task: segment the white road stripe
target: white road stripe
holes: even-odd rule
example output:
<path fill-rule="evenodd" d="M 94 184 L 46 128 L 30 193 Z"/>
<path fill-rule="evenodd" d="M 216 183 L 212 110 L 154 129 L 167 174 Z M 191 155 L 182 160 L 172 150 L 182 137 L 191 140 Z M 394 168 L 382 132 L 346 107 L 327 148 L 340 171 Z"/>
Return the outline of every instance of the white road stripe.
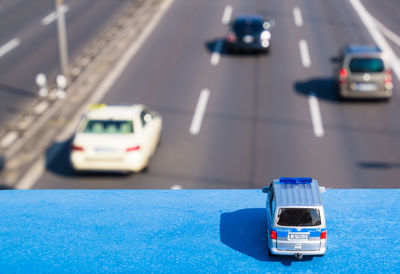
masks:
<path fill-rule="evenodd" d="M 351 4 L 355 10 L 358 14 L 361 20 L 365 26 L 376 43 L 388 57 L 389 61 L 391 63 L 393 71 L 400 81 L 400 64 L 395 60 L 399 60 L 397 56 L 384 37 L 378 30 L 376 25 L 372 16 L 365 8 L 362 3 L 358 0 L 349 0 Z"/>
<path fill-rule="evenodd" d="M 200 131 L 200 130 L 208 101 L 210 93 L 211 92 L 207 89 L 203 89 L 200 94 L 197 104 L 192 121 L 190 129 L 190 133 L 193 135 L 197 135 Z"/>
<path fill-rule="evenodd" d="M 309 102 L 311 118 L 313 126 L 313 130 L 316 137 L 323 137 L 324 135 L 324 130 L 322 122 L 318 100 L 314 93 L 309 94 Z"/>
<path fill-rule="evenodd" d="M 10 131 L 3 137 L 0 143 L 1 148 L 5 148 L 12 144 L 17 138 L 18 137 L 18 133 L 14 131 Z"/>
<path fill-rule="evenodd" d="M 293 11 L 294 21 L 296 26 L 299 27 L 303 26 L 303 21 L 301 11 L 299 7 L 295 7 L 294 9 L 293 7 Z"/>
<path fill-rule="evenodd" d="M 41 102 L 37 105 L 36 106 L 34 109 L 34 110 L 36 114 L 40 114 L 42 113 L 48 108 L 49 104 L 47 101 L 43 101 Z"/>
<path fill-rule="evenodd" d="M 6 54 L 15 48 L 20 45 L 20 40 L 17 38 L 15 38 L 13 39 L 1 47 L 0 48 L 0 57 L 4 56 Z"/>
<path fill-rule="evenodd" d="M 227 5 L 224 10 L 222 20 L 222 24 L 226 25 L 229 24 L 232 13 L 233 8 L 232 7 L 231 5 Z"/>
<path fill-rule="evenodd" d="M 216 41 L 214 51 L 211 56 L 210 63 L 214 66 L 218 65 L 220 60 L 223 43 L 223 41 L 222 39 L 218 39 L 220 40 Z"/>
<path fill-rule="evenodd" d="M 309 54 L 307 42 L 304 40 L 300 40 L 299 42 L 299 46 L 301 57 L 302 62 L 303 66 L 307 68 L 310 67 L 311 63 L 310 55 Z"/>
<path fill-rule="evenodd" d="M 48 25 L 57 19 L 57 12 L 55 11 L 44 17 L 41 21 L 42 25 Z M 69 8 L 67 5 L 63 5 L 61 8 L 61 11 L 65 13 L 68 12 Z"/>
<path fill-rule="evenodd" d="M 390 39 L 399 46 L 400 46 L 400 37 L 394 33 L 381 23 L 375 18 L 374 17 L 374 21 L 384 35 L 386 35 L 386 37 Z"/>

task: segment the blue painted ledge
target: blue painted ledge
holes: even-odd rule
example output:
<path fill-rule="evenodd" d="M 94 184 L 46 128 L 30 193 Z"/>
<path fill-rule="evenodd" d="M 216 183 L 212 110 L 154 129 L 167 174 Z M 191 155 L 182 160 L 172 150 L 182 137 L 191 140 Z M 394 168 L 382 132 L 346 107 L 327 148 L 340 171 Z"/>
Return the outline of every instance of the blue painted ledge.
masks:
<path fill-rule="evenodd" d="M 1 209 L 0 214 L 0 268 L 2 273 L 76 272 L 195 273 L 292 272 L 347 273 L 400 273 L 400 190 L 328 190 L 323 195 L 328 225 L 328 250 L 324 257 L 305 257 L 301 262 L 289 257 L 267 257 L 264 207 L 266 195 L 258 190 L 70 190 L 42 190 L 20 191 L 8 190 L 0 192 Z"/>

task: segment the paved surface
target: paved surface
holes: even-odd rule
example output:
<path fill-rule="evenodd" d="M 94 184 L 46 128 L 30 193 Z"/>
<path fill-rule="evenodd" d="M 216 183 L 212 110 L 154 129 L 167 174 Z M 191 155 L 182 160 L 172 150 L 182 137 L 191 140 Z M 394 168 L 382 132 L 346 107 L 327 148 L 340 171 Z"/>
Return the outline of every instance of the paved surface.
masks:
<path fill-rule="evenodd" d="M 148 173 L 125 176 L 105 174 L 75 176 L 68 162 L 68 140 L 55 160 L 48 164 L 47 172 L 33 188 L 169 188 L 175 184 L 185 188 L 260 188 L 267 180 L 284 176 L 310 176 L 318 179 L 321 185 L 338 188 L 397 188 L 400 169 L 400 119 L 399 82 L 394 74 L 394 97 L 388 102 L 339 102 L 334 86 L 333 71 L 336 65 L 334 58 L 342 46 L 349 43 L 375 43 L 349 1 L 247 1 L 214 1 L 176 0 L 159 25 L 103 100 L 108 103 L 143 103 L 160 112 L 164 119 L 162 142 L 151 162 Z M 228 32 L 221 20 L 226 5 L 233 5 L 233 15 L 244 13 L 260 13 L 276 21 L 276 26 L 272 31 L 272 47 L 269 55 L 230 55 L 222 53 L 218 65 L 213 66 L 210 61 L 216 42 Z M 399 33 L 396 1 L 384 0 L 385 4 L 379 5 L 373 1 L 363 1 L 367 9 L 395 33 Z M 198 135 L 191 135 L 189 130 L 199 95 L 203 89 L 209 89 L 210 95 L 202 125 Z M 324 135 L 318 137 L 310 113 L 310 93 L 317 98 Z M 311 63 L 310 67 L 304 67 L 299 49 L 299 40 L 306 40 Z M 296 26 L 292 10 L 297 6 L 301 9 L 303 26 Z M 387 39 L 396 54 L 400 56 L 399 46 Z"/>
<path fill-rule="evenodd" d="M 267 253 L 265 195 L 259 190 L 129 190 L 91 191 L 87 190 L 9 191 L 0 192 L 2 207 L 0 214 L 0 230 L 3 238 L 0 247 L 0 268 L 10 273 L 74 272 L 85 273 L 89 272 L 180 273 L 311 273 L 398 273 L 400 269 L 400 234 L 397 226 L 400 221 L 399 190 L 337 190 L 329 189 L 322 195 L 327 217 L 328 247 L 324 257 L 306 257 L 300 262 L 291 257 L 269 257 Z"/>
<path fill-rule="evenodd" d="M 20 113 L 25 111 L 32 103 L 38 92 L 35 82 L 35 78 L 38 73 L 46 73 L 49 83 L 54 82 L 55 77 L 59 72 L 59 62 L 56 25 L 54 20 L 45 25 L 41 22 L 55 10 L 55 0 L 6 0 L 1 2 L 0 17 L 0 48 L 14 39 L 18 39 L 19 44 L 0 57 L 0 128 L 2 128 Z M 67 0 L 63 3 L 69 7 L 66 17 L 67 34 L 70 60 L 77 56 L 87 43 L 96 36 L 112 17 L 123 9 L 132 0 L 126 1 L 95 0 L 95 2 L 88 0 Z"/>

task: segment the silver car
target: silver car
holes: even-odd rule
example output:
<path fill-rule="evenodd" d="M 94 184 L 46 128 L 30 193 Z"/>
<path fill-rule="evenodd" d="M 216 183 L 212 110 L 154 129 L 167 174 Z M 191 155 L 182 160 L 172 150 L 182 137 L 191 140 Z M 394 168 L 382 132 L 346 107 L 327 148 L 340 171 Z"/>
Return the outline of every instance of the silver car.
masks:
<path fill-rule="evenodd" d="M 263 192 L 268 194 L 266 206 L 267 208 L 267 231 L 269 254 L 276 255 L 294 255 L 300 259 L 305 255 L 324 255 L 326 250 L 326 239 L 327 233 L 325 215 L 320 193 L 324 191 L 324 188 L 318 186 L 318 182 L 310 178 L 282 178 L 274 180 L 268 187 L 263 187 Z"/>
<path fill-rule="evenodd" d="M 354 45 L 350 45 L 345 47 L 344 47 L 340 55 L 341 66 L 337 75 L 340 95 L 341 98 L 364 98 L 377 99 L 382 98 L 387 99 L 392 96 L 393 83 L 392 82 L 392 72 L 389 63 L 384 54 L 377 46 Z"/>

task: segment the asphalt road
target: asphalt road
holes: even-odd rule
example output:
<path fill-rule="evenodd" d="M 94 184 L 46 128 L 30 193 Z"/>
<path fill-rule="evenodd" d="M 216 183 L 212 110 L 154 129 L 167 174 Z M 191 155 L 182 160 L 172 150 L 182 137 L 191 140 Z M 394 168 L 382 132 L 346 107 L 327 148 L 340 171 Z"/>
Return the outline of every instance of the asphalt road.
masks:
<path fill-rule="evenodd" d="M 38 73 L 46 73 L 49 82 L 54 82 L 55 77 L 59 72 L 59 62 L 56 25 L 56 21 L 50 20 L 51 14 L 55 9 L 55 0 L 5 0 L 0 2 L 0 128 L 4 127 L 8 122 L 21 112 L 26 111 L 36 96 L 38 92 L 35 82 L 35 78 Z M 106 24 L 118 12 L 130 1 L 98 0 L 94 1 L 88 0 L 67 0 L 63 2 L 68 8 L 65 16 L 70 60 L 74 59 L 82 49 Z"/>
<path fill-rule="evenodd" d="M 165 120 L 161 144 L 154 156 L 146 173 L 126 175 L 102 174 L 74 175 L 68 161 L 68 142 L 33 188 L 150 188 L 169 188 L 174 185 L 186 188 L 259 188 L 274 178 L 285 176 L 308 176 L 318 179 L 320 184 L 332 188 L 398 188 L 400 171 L 400 83 L 394 74 L 394 96 L 389 102 L 342 102 L 338 100 L 334 86 L 333 71 L 336 64 L 334 59 L 342 46 L 349 43 L 375 43 L 348 0 L 267 1 L 261 0 L 250 1 L 176 0 L 169 11 L 104 99 L 108 103 L 143 103 L 160 112 Z M 269 55 L 231 55 L 223 53 L 217 65 L 212 65 L 210 60 L 217 41 L 226 34 L 228 28 L 220 22 L 226 5 L 233 5 L 233 15 L 245 13 L 260 13 L 277 22 L 272 32 L 272 47 Z M 400 6 L 396 0 L 363 0 L 364 6 L 384 25 L 399 36 L 398 17 Z M 189 130 L 198 98 L 202 89 L 209 89 L 210 96 L 199 135 L 191 135 Z M 299 44 L 301 40 L 306 41 L 310 62 L 304 66 Z M 300 8 L 303 24 L 298 27 L 295 23 L 292 9 L 296 6 Z M 310 108 L 317 109 L 322 123 L 313 123 Z M 400 57 L 400 46 L 387 38 L 396 54 Z"/>

